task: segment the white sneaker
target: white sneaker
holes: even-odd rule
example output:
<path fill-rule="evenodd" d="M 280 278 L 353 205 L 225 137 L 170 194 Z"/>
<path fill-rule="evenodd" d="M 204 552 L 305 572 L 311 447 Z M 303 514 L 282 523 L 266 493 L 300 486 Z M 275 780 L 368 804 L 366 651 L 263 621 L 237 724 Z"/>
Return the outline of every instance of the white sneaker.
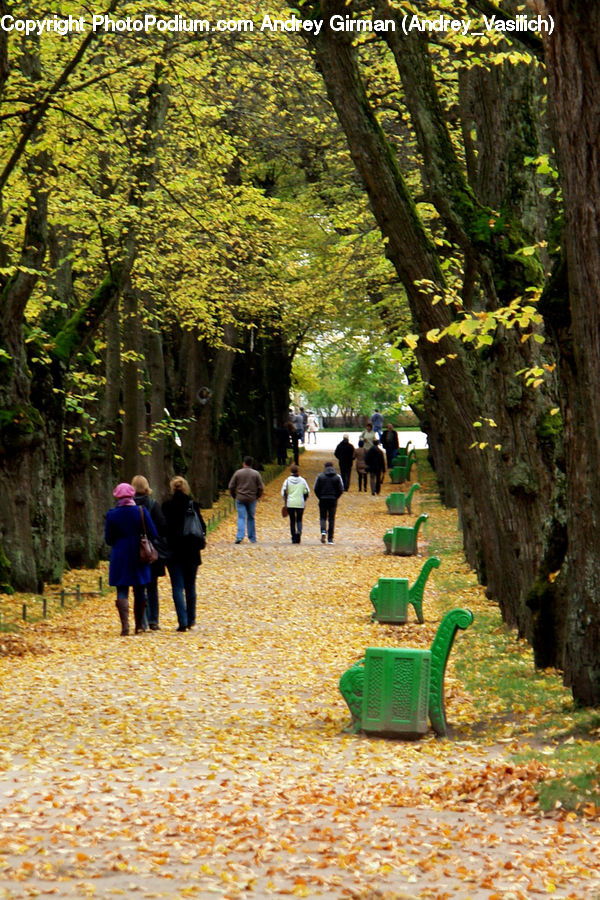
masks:
<path fill-rule="evenodd" d="M 335 541 L 329 540 L 327 542 L 328 545 L 333 545 Z"/>

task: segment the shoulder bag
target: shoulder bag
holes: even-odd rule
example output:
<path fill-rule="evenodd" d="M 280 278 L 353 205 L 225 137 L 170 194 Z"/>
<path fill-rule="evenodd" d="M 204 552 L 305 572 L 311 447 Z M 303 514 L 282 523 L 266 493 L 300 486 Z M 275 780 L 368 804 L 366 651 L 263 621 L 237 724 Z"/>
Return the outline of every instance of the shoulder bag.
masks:
<path fill-rule="evenodd" d="M 190 500 L 185 513 L 183 529 L 183 537 L 193 537 L 198 543 L 200 550 L 205 549 L 206 543 L 206 535 L 199 516 L 194 507 L 192 499 Z"/>
<path fill-rule="evenodd" d="M 140 509 L 142 524 L 142 533 L 140 538 L 139 553 L 139 560 L 142 565 L 146 565 L 155 562 L 158 558 L 158 551 L 150 540 L 147 535 L 144 512 L 143 506 L 140 505 Z"/>

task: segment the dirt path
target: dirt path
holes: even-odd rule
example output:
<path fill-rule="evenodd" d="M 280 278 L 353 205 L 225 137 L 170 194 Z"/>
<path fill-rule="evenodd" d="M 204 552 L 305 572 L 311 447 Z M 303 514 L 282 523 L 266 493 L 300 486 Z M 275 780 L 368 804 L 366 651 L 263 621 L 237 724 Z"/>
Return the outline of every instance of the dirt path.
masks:
<path fill-rule="evenodd" d="M 531 815 L 531 772 L 507 765 L 498 749 L 472 739 L 466 726 L 474 711 L 448 667 L 447 710 L 454 727 L 452 740 L 389 741 L 342 734 L 349 715 L 336 686 L 340 675 L 370 644 L 428 646 L 440 617 L 434 572 L 425 595 L 426 626 L 411 622 L 400 630 L 370 623 L 369 590 L 379 576 L 394 573 L 415 579 L 423 560 L 383 557 L 381 537 L 389 522 L 383 499 L 351 491 L 341 500 L 335 546 L 320 545 L 315 497 L 309 501 L 302 545 L 292 545 L 281 512 L 280 479 L 269 486 L 258 510 L 258 544 L 234 546 L 235 521 L 226 521 L 212 537 L 200 573 L 200 620 L 195 631 L 178 635 L 166 580 L 162 585 L 161 632 L 120 639 L 112 594 L 34 629 L 48 652 L 0 662 L 0 898 L 52 897 L 263 897 L 289 895 L 308 897 L 556 898 L 600 896 L 598 828 L 587 823 Z M 311 487 L 325 457 L 312 451 L 301 464 Z"/>

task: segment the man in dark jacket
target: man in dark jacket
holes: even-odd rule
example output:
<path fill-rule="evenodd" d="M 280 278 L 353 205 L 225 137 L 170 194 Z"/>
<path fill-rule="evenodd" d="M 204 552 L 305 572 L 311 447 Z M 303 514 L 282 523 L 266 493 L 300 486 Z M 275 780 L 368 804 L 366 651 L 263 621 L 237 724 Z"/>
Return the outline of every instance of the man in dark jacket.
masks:
<path fill-rule="evenodd" d="M 344 485 L 340 475 L 336 473 L 333 462 L 325 462 L 324 471 L 318 475 L 314 487 L 314 492 L 319 501 L 320 526 L 322 543 L 333 544 L 335 518 L 338 499 L 344 491 Z"/>
<path fill-rule="evenodd" d="M 345 434 L 342 440 L 337 446 L 334 452 L 335 457 L 339 460 L 340 473 L 343 483 L 345 492 L 349 489 L 351 473 L 355 451 L 353 444 L 349 440 L 349 436 Z"/>
<path fill-rule="evenodd" d="M 396 454 L 399 448 L 399 438 L 397 432 L 390 422 L 383 434 L 381 442 L 386 453 L 387 465 L 388 470 L 392 467 L 393 458 Z"/>
<path fill-rule="evenodd" d="M 366 452 L 365 460 L 369 471 L 370 477 L 371 495 L 380 494 L 381 479 L 386 469 L 385 457 L 379 446 L 379 441 L 375 440 L 374 445 Z"/>

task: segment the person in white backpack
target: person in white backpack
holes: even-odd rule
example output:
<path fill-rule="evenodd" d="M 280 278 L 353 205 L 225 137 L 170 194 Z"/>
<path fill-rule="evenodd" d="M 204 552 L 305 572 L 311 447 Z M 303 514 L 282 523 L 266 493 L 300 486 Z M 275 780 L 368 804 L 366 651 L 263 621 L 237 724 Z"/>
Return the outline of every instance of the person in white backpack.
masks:
<path fill-rule="evenodd" d="M 291 474 L 285 481 L 282 487 L 282 494 L 287 509 L 290 526 L 290 530 L 292 543 L 300 544 L 302 531 L 302 522 L 305 504 L 310 494 L 310 489 L 305 479 L 299 475 L 299 467 L 296 465 L 292 465 L 290 470 Z"/>

